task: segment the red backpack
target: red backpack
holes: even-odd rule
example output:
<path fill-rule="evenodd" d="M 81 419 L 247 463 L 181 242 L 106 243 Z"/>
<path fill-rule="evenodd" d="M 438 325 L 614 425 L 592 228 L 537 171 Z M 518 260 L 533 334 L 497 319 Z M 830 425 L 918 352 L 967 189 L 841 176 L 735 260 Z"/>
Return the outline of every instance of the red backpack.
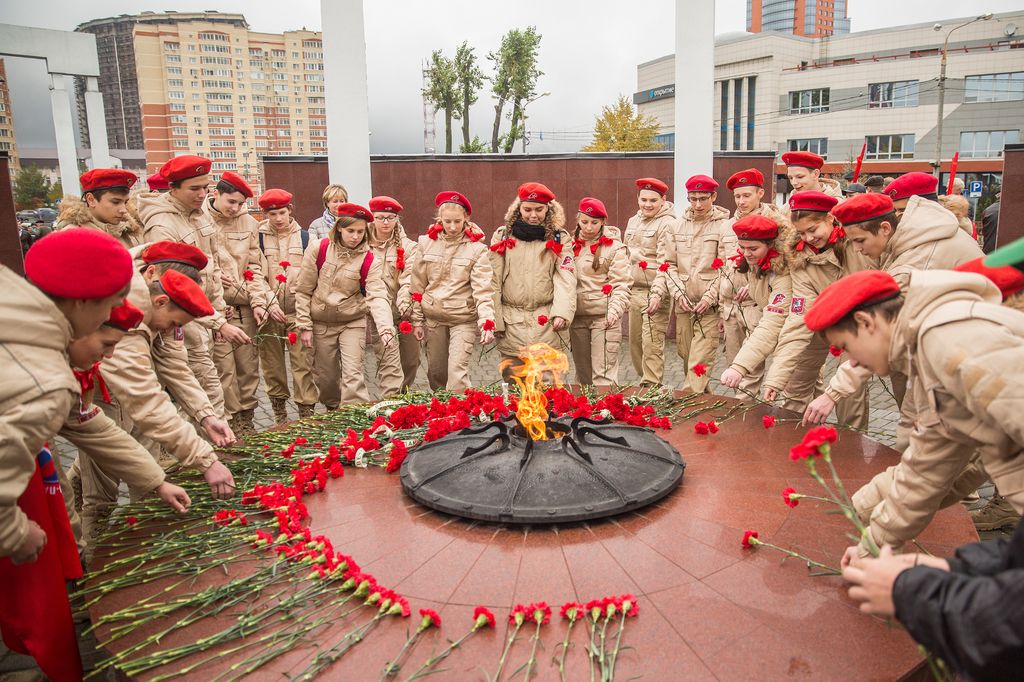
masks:
<path fill-rule="evenodd" d="M 366 283 L 369 271 L 374 259 L 372 251 L 368 250 L 365 256 L 360 269 L 359 284 L 360 292 L 365 298 L 366 294 Z M 330 243 L 330 237 L 321 240 L 316 261 L 318 271 L 320 271 L 326 259 L 327 253 Z"/>

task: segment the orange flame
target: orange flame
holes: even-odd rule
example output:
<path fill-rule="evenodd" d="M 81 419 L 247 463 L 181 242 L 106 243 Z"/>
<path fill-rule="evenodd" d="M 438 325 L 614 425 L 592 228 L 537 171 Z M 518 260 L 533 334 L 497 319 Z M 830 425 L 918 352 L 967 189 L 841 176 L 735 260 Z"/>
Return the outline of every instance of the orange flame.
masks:
<path fill-rule="evenodd" d="M 517 384 L 521 392 L 516 417 L 532 440 L 548 440 L 549 436 L 546 424 L 548 418 L 547 401 L 544 392 L 545 379 L 551 385 L 562 386 L 562 375 L 569 370 L 568 358 L 565 354 L 544 343 L 537 343 L 520 350 L 521 363 L 512 367 L 511 377 Z M 501 366 L 503 370 L 514 364 L 514 360 L 504 360 Z"/>

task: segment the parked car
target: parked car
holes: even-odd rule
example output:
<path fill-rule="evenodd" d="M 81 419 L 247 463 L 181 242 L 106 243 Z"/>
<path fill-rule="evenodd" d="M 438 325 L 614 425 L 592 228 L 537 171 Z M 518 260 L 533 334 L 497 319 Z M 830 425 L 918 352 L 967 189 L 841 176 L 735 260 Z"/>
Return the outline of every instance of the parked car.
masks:
<path fill-rule="evenodd" d="M 36 210 L 25 210 L 17 212 L 16 217 L 19 223 L 26 223 L 30 225 L 36 221 L 38 217 Z"/>
<path fill-rule="evenodd" d="M 49 226 L 52 226 L 56 220 L 58 215 L 57 211 L 51 208 L 44 207 L 36 210 L 35 212 L 37 216 L 36 220 L 41 220 Z"/>

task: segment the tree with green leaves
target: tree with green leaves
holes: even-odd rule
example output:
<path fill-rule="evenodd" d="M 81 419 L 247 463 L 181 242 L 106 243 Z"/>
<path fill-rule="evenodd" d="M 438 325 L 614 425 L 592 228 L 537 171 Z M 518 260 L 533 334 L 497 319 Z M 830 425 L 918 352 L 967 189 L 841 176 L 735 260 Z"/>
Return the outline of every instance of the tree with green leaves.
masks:
<path fill-rule="evenodd" d="M 484 75 L 477 63 L 477 59 L 474 48 L 469 47 L 465 41 L 457 48 L 453 62 L 456 75 L 456 86 L 460 99 L 460 116 L 462 123 L 463 144 L 459 151 L 468 151 L 474 149 L 474 143 L 470 136 L 470 107 L 478 101 L 477 93 L 483 85 Z"/>
<path fill-rule="evenodd" d="M 527 103 L 536 97 L 536 83 L 543 72 L 537 68 L 538 48 L 542 37 L 532 25 L 525 30 L 513 29 L 504 35 L 498 51 L 490 53 L 486 57 L 495 65 L 495 74 L 492 80 L 492 92 L 497 100 L 491 138 L 491 151 L 496 154 L 502 145 L 505 153 L 510 153 L 515 141 L 525 135 L 524 108 Z M 510 102 L 512 106 L 510 132 L 501 137 L 500 129 L 505 107 Z"/>
<path fill-rule="evenodd" d="M 51 187 L 48 179 L 36 165 L 32 164 L 22 168 L 15 180 L 15 187 L 14 196 L 18 210 L 34 209 L 43 206 L 47 200 Z"/>
<path fill-rule="evenodd" d="M 55 204 L 65 198 L 61 181 L 59 179 L 51 185 L 48 195 L 49 204 Z"/>
<path fill-rule="evenodd" d="M 490 147 L 488 143 L 478 137 L 480 136 L 474 136 L 471 142 L 461 144 L 459 151 L 461 153 L 486 153 L 490 151 Z"/>
<path fill-rule="evenodd" d="M 624 151 L 650 151 L 662 149 L 662 145 L 654 142 L 659 130 L 659 123 L 652 117 L 639 113 L 625 96 L 620 95 L 615 104 L 603 107 L 601 115 L 597 117 L 592 142 L 580 150 L 587 152 Z"/>
<path fill-rule="evenodd" d="M 434 107 L 435 113 L 443 109 L 445 116 L 445 153 L 452 154 L 452 119 L 460 117 L 459 104 L 459 92 L 457 86 L 458 79 L 455 64 L 452 60 L 444 56 L 441 50 L 436 50 L 432 53 L 427 84 L 422 94 Z"/>

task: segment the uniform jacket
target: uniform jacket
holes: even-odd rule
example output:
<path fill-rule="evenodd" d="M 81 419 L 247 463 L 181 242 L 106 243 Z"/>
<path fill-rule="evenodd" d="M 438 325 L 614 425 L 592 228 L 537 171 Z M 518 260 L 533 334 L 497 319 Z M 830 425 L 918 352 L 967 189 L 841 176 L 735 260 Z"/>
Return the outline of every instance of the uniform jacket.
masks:
<path fill-rule="evenodd" d="M 426 319 L 446 325 L 452 325 L 473 322 L 480 326 L 487 320 L 495 321 L 494 301 L 495 297 L 493 272 L 488 248 L 482 238 L 473 242 L 464 232 L 452 238 L 442 231 L 433 240 L 427 235 L 419 237 L 416 247 L 417 257 L 412 267 L 406 297 L 415 291 L 423 295 L 420 302 L 410 300 L 414 325 L 422 325 Z M 474 234 L 483 234 L 474 230 Z"/>
<path fill-rule="evenodd" d="M 984 255 L 976 241 L 961 229 L 955 216 L 936 202 L 913 196 L 909 201 L 905 212 L 880 258 L 879 269 L 888 271 L 904 289 L 914 270 L 951 270 L 963 263 Z M 853 368 L 845 361 L 830 382 L 825 392 L 832 400 L 837 401 L 856 392 L 872 374 L 864 368 Z"/>
<path fill-rule="evenodd" d="M 742 287 L 746 285 L 745 276 L 736 272 L 733 262 L 727 259 L 738 254 L 738 239 L 732 228 L 736 221 L 748 215 L 762 215 L 772 218 L 781 223 L 786 221 L 777 205 L 770 203 L 761 203 L 759 207 L 750 213 L 742 216 L 736 211 L 731 218 L 722 225 L 721 244 L 722 257 L 726 264 L 720 281 L 719 300 L 719 311 L 722 319 L 730 319 L 738 307 L 743 307 L 744 319 L 749 321 L 750 317 L 759 313 L 747 309 L 758 310 L 762 307 L 749 298 L 742 303 L 737 304 L 734 299 L 735 295 Z"/>
<path fill-rule="evenodd" d="M 928 524 L 955 480 L 968 466 L 976 452 L 1002 495 L 1020 512 L 1024 511 L 1024 421 L 1020 417 L 1024 399 L 1024 314 L 1001 305 L 1001 293 L 988 279 L 974 274 L 939 271 L 915 271 L 906 290 L 904 306 L 895 321 L 889 353 L 890 367 L 907 375 L 913 384 L 906 395 L 914 398 L 917 418 L 908 446 L 891 475 L 892 481 L 877 505 L 872 482 L 857 492 L 852 501 L 862 517 L 870 509 L 870 531 L 876 543 L 896 546 L 918 535 Z"/>
<path fill-rule="evenodd" d="M 820 192 L 839 198 L 840 200 L 844 199 L 844 196 L 841 185 L 838 181 L 823 176 L 819 178 Z"/>
<path fill-rule="evenodd" d="M 534 241 L 517 240 L 513 247 L 505 249 L 503 253 L 490 252 L 491 262 L 494 273 L 494 302 L 496 331 L 505 331 L 504 308 L 508 307 L 531 311 L 550 306 L 549 318 L 562 317 L 568 322 L 572 321 L 575 312 L 577 275 L 572 250 L 572 240 L 568 232 L 561 228 L 557 234 L 562 248 L 561 253 L 556 255 L 542 240 Z M 491 243 L 496 244 L 508 238 L 512 238 L 511 229 L 503 225 L 495 230 Z"/>
<path fill-rule="evenodd" d="M 399 222 L 395 228 L 399 233 L 399 242 L 402 247 L 397 247 L 393 240 L 389 239 L 387 243 L 380 246 L 371 246 L 375 259 L 381 262 L 383 270 L 383 277 L 392 311 L 393 318 L 397 320 L 409 309 L 410 299 L 407 289 L 411 279 L 409 275 L 418 258 L 417 243 L 407 237 L 402 226 Z M 398 248 L 403 249 L 402 260 L 403 269 L 398 270 L 399 260 Z"/>
<path fill-rule="evenodd" d="M 259 247 L 258 232 L 259 223 L 250 215 L 244 211 L 234 218 L 227 217 L 213 206 L 213 197 L 209 197 L 203 204 L 203 210 L 207 217 L 217 230 L 215 241 L 217 245 L 218 265 L 222 273 L 230 277 L 236 284 L 228 289 L 224 289 L 225 304 L 236 306 L 258 306 L 268 309 L 272 295 L 262 271 L 262 259 Z M 254 274 L 252 281 L 248 281 L 243 277 L 244 270 L 251 270 Z"/>
<path fill-rule="evenodd" d="M 117 345 L 111 358 L 104 360 L 101 371 L 113 399 L 141 431 L 161 445 L 184 466 L 205 471 L 217 458 L 210 443 L 200 437 L 193 426 L 184 420 L 171 400 L 172 395 L 178 406 L 197 423 L 216 413 L 207 396 L 190 368 L 183 343 L 174 339 L 173 332 L 162 334 L 150 328 L 153 311 L 148 287 L 142 275 L 137 273 L 133 278 L 128 300 L 143 311 L 145 317 L 139 327 L 127 333 Z"/>
<path fill-rule="evenodd" d="M 159 241 L 174 241 L 188 243 L 202 250 L 208 257 L 208 264 L 202 273 L 204 290 L 215 311 L 213 315 L 198 321 L 204 326 L 216 330 L 226 323 L 224 312 L 226 307 L 217 256 L 216 229 L 203 210 L 194 210 L 181 204 L 168 193 L 162 194 L 154 193 L 154 195 L 143 194 L 139 196 L 139 211 L 144 227 L 144 239 L 147 243 Z"/>
<path fill-rule="evenodd" d="M 600 236 L 613 240 L 611 245 L 599 245 L 598 240 L 573 242 L 573 249 L 577 273 L 577 287 L 576 316 L 615 316 L 621 318 L 628 308 L 632 283 L 632 268 L 628 248 L 613 235 L 619 230 L 611 231 L 606 225 Z M 607 285 L 612 285 L 611 295 L 605 295 L 602 288 Z M 601 264 L 599 269 L 595 269 L 594 262 L 599 259 Z M 596 249 L 596 255 L 591 249 Z"/>
<path fill-rule="evenodd" d="M 0 356 L 4 368 L 0 373 L 0 557 L 10 556 L 28 533 L 28 519 L 16 504 L 36 469 L 36 455 L 48 440 L 54 437 L 78 402 L 80 387 L 69 366 L 66 351 L 72 332 L 71 324 L 47 296 L 5 266 L 0 266 L 0 287 L 5 293 L 0 306 Z"/>
<path fill-rule="evenodd" d="M 101 230 L 115 237 L 129 249 L 142 243 L 142 231 L 141 224 L 131 217 L 116 225 L 105 223 L 97 219 L 84 201 L 78 197 L 68 196 L 61 201 L 59 216 L 54 225 L 54 230 L 72 226 L 78 226 L 89 227 Z"/>
<path fill-rule="evenodd" d="M 627 223 L 623 241 L 629 251 L 632 270 L 633 286 L 637 288 L 649 288 L 652 296 L 664 297 L 668 291 L 665 274 L 658 270 L 658 266 L 666 260 L 669 243 L 664 239 L 665 235 L 672 233 L 676 221 L 673 202 L 665 201 L 658 213 L 650 219 L 644 217 L 639 210 Z M 649 264 L 646 270 L 640 268 L 638 263 L 645 261 Z"/>
<path fill-rule="evenodd" d="M 726 255 L 722 250 L 721 237 L 729 219 L 729 210 L 713 204 L 710 211 L 702 216 L 695 216 L 692 209 L 688 207 L 671 232 L 667 232 L 664 236 L 669 267 L 667 274 L 669 293 L 676 302 L 685 298 L 693 305 L 703 300 L 713 306 L 718 304 L 721 269 L 712 268 L 714 261 Z"/>
<path fill-rule="evenodd" d="M 261 269 L 271 297 L 276 296 L 276 303 L 286 315 L 291 315 L 295 313 L 294 287 L 300 271 L 303 257 L 302 230 L 299 224 L 292 218 L 287 236 L 282 238 L 266 219 L 258 225 L 257 244 L 258 249 L 260 234 L 263 240 L 263 250 L 261 254 Z M 287 281 L 282 284 L 275 278 L 282 273 Z M 280 262 L 288 262 L 289 266 L 285 269 L 280 266 Z"/>
<path fill-rule="evenodd" d="M 311 331 L 314 322 L 333 324 L 360 321 L 361 326 L 368 311 L 372 316 L 379 334 L 389 330 L 394 334 L 395 330 L 390 303 L 382 276 L 383 264 L 374 256 L 365 284 L 366 292 L 365 298 L 360 292 L 360 271 L 369 248 L 365 243 L 354 249 L 345 247 L 332 240 L 328 247 L 322 268 L 318 269 L 317 260 L 321 241 L 310 241 L 304 255 L 294 290 L 296 301 L 296 327 L 302 331 Z"/>
<path fill-rule="evenodd" d="M 744 307 L 740 309 L 747 332 L 747 337 L 730 367 L 744 375 L 752 373 L 766 361 L 774 352 L 791 307 L 792 295 L 792 280 L 784 257 L 780 255 L 772 260 L 772 266 L 767 276 L 758 276 L 751 270 L 746 273 L 732 272 L 731 280 L 741 287 L 748 286 L 749 300 L 756 304 L 753 308 Z"/>

